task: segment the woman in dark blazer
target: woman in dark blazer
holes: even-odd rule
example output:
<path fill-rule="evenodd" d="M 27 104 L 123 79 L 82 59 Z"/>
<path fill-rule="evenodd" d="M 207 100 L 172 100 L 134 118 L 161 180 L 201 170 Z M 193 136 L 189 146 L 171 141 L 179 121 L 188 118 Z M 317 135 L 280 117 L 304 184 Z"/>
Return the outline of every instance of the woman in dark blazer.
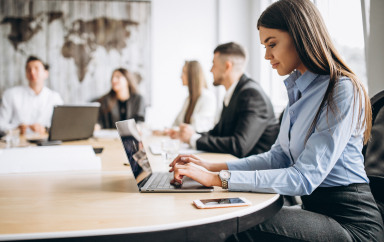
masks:
<path fill-rule="evenodd" d="M 127 70 L 123 68 L 119 68 L 114 70 L 112 75 L 111 82 L 112 87 L 108 93 L 97 100 L 101 104 L 100 109 L 98 122 L 102 128 L 107 129 L 111 128 L 115 128 L 115 122 L 119 121 L 133 118 L 137 122 L 143 122 L 145 118 L 145 105 L 144 98 L 138 92 L 137 85 L 134 76 Z"/>

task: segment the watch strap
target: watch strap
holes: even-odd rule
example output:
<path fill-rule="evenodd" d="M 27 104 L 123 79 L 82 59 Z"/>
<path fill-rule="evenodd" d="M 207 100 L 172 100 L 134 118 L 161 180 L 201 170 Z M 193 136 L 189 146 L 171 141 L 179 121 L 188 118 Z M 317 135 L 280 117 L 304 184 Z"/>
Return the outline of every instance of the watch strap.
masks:
<path fill-rule="evenodd" d="M 222 188 L 224 189 L 228 189 L 228 181 L 223 179 L 221 179 L 222 184 Z"/>

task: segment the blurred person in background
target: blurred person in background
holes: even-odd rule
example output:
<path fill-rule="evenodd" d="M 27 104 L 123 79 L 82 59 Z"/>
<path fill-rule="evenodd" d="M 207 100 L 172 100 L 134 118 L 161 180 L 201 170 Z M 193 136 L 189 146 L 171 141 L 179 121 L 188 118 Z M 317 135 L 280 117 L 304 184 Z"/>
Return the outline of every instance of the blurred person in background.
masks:
<path fill-rule="evenodd" d="M 96 129 L 100 128 L 107 129 L 115 129 L 115 122 L 133 118 L 137 122 L 145 122 L 145 102 L 143 96 L 139 94 L 136 80 L 133 74 L 126 69 L 122 68 L 118 68 L 113 71 L 111 79 L 111 89 L 108 93 L 97 100 L 100 104 L 99 117 L 98 122 L 99 128 L 97 125 Z"/>
<path fill-rule="evenodd" d="M 182 124 L 189 124 L 195 130 L 201 132 L 207 131 L 213 128 L 216 111 L 216 103 L 214 94 L 207 88 L 207 85 L 203 70 L 200 63 L 194 59 L 190 61 L 185 61 L 182 71 L 181 77 L 183 86 L 187 86 L 189 95 L 185 100 L 181 109 L 173 123 L 172 127 L 177 127 Z M 170 129 L 166 129 L 164 130 L 158 130 L 154 131 L 154 135 L 169 135 L 174 138 L 176 138 L 175 133 Z"/>
<path fill-rule="evenodd" d="M 64 104 L 60 94 L 46 87 L 45 82 L 49 75 L 49 66 L 40 59 L 34 56 L 29 56 L 26 62 L 26 77 L 28 81 L 28 86 L 18 86 L 10 88 L 4 92 L 0 109 L 0 130 L 4 132 L 12 129 L 19 128 L 21 134 L 25 134 L 28 132 L 34 132 L 40 134 L 44 134 L 50 126 L 54 106 L 57 105 Z"/>
<path fill-rule="evenodd" d="M 231 42 L 217 46 L 214 51 L 213 63 L 211 70 L 214 80 L 213 86 L 223 85 L 226 90 L 223 107 L 219 121 L 213 128 L 207 132 L 197 132 L 189 125 L 185 124 L 181 124 L 178 130 L 173 136 L 190 145 L 194 149 L 217 153 L 228 153 L 238 157 L 242 157 L 253 154 L 258 154 L 268 151 L 276 139 L 279 129 L 279 125 L 274 113 L 272 104 L 269 98 L 265 93 L 259 83 L 246 76 L 244 72 L 246 64 L 246 53 L 243 47 L 236 43 Z"/>

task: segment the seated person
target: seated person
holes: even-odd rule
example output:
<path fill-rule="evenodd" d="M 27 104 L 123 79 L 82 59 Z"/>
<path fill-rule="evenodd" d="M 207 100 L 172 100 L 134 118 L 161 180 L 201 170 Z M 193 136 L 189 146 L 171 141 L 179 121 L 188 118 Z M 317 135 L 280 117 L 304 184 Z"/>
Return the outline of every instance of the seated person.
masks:
<path fill-rule="evenodd" d="M 178 137 L 182 141 L 190 144 L 193 148 L 210 152 L 229 153 L 238 157 L 244 157 L 248 155 L 262 153 L 268 151 L 276 139 L 279 129 L 278 121 L 275 117 L 271 102 L 258 83 L 243 74 L 246 61 L 246 54 L 243 47 L 235 43 L 232 42 L 220 45 L 214 50 L 213 66 L 211 70 L 214 80 L 213 86 L 224 85 L 226 92 L 224 99 L 224 104 L 220 119 L 213 129 L 204 133 L 196 133 L 190 125 L 181 124 L 180 129 L 177 134 L 173 134 L 173 137 Z"/>
<path fill-rule="evenodd" d="M 101 104 L 99 114 L 99 119 L 98 123 L 102 128 L 107 129 L 115 128 L 115 122 L 119 121 L 133 118 L 137 122 L 144 121 L 145 117 L 145 105 L 144 98 L 138 92 L 136 81 L 132 73 L 122 67 L 113 71 L 111 82 L 112 87 L 109 93 L 96 100 Z"/>
<path fill-rule="evenodd" d="M 202 67 L 198 61 L 191 60 L 193 61 L 186 61 L 183 67 L 181 77 L 183 86 L 188 86 L 189 96 L 185 100 L 182 108 L 176 118 L 173 124 L 173 127 L 178 126 L 183 123 L 189 124 L 196 130 L 200 132 L 208 131 L 213 127 L 216 110 L 216 103 L 214 94 L 208 90 Z M 169 129 L 162 131 L 154 131 L 154 135 L 167 135 L 171 133 Z"/>
<path fill-rule="evenodd" d="M 187 176 L 206 186 L 219 186 L 230 191 L 244 192 L 276 193 L 281 195 L 300 196 L 304 206 L 283 206 L 275 215 L 254 227 L 233 236 L 225 241 L 383 241 L 384 237 L 382 218 L 370 189 L 369 182 L 364 166 L 364 158 L 361 152 L 370 135 L 372 115 L 370 101 L 364 86 L 339 55 L 333 44 L 320 14 L 313 3 L 308 0 L 281 0 L 274 3 L 262 13 L 257 23 L 260 41 L 265 47 L 265 57 L 280 76 L 290 75 L 284 80 L 289 100 L 282 119 L 281 129 L 276 142 L 268 152 L 233 161 L 221 163 L 207 163 L 192 155 L 180 155 L 171 164 L 175 182 L 181 183 L 182 176 Z"/>
<path fill-rule="evenodd" d="M 43 61 L 36 57 L 30 56 L 26 62 L 26 76 L 29 86 L 19 86 L 13 87 L 5 91 L 2 99 L 2 103 L 0 109 L 0 130 L 5 131 L 16 128 L 19 128 L 21 134 L 25 134 L 29 130 L 41 134 L 45 133 L 47 127 L 50 127 L 53 110 L 53 106 L 63 104 L 63 101 L 60 95 L 56 92 L 44 86 L 44 81 L 48 78 L 49 72 L 48 73 L 49 66 L 43 63 Z"/>

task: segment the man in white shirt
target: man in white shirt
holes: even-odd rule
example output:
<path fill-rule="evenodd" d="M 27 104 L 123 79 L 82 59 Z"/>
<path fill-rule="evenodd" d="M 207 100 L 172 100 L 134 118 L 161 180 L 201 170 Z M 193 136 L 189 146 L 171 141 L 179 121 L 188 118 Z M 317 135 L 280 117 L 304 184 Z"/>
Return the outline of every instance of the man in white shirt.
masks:
<path fill-rule="evenodd" d="M 276 139 L 279 129 L 279 124 L 274 114 L 273 107 L 270 100 L 262 89 L 259 83 L 251 79 L 244 75 L 244 71 L 246 64 L 246 54 L 244 48 L 235 43 L 231 42 L 217 46 L 214 52 L 213 64 L 211 69 L 214 79 L 214 86 L 223 85 L 227 91 L 224 98 L 223 108 L 220 119 L 213 129 L 204 133 L 196 133 L 191 126 L 184 124 L 180 125 L 180 131 L 173 137 L 179 137 L 182 141 L 190 144 L 193 148 L 210 152 L 229 153 L 238 157 L 243 157 L 268 151 Z"/>
<path fill-rule="evenodd" d="M 6 131 L 12 129 L 19 128 L 21 134 L 25 134 L 29 130 L 38 133 L 43 134 L 50 125 L 54 106 L 62 104 L 63 101 L 60 95 L 46 87 L 44 83 L 49 74 L 48 70 L 49 66 L 43 63 L 38 57 L 30 56 L 26 62 L 26 77 L 28 80 L 29 86 L 19 86 L 11 88 L 5 91 L 2 98 L 2 102 L 0 108 L 0 131 Z"/>

